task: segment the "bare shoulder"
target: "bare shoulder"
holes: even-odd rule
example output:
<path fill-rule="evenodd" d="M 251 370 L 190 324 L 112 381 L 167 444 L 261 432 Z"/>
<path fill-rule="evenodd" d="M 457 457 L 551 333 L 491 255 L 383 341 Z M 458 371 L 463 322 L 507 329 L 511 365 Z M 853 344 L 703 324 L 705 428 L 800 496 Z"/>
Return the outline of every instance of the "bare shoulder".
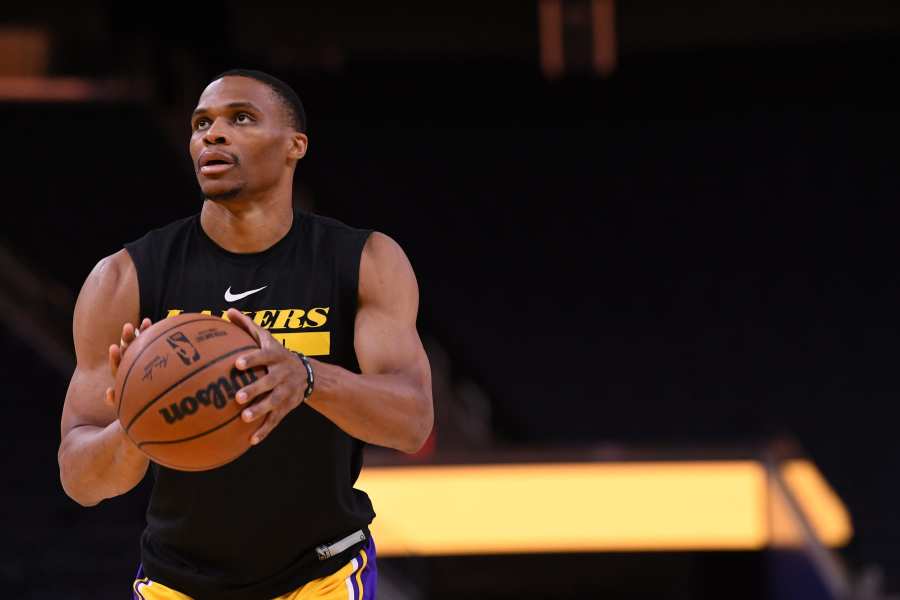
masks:
<path fill-rule="evenodd" d="M 363 249 L 360 263 L 359 296 L 362 304 L 388 304 L 406 300 L 402 304 L 413 303 L 413 310 L 417 310 L 418 296 L 418 288 L 414 272 L 406 254 L 398 243 L 387 235 L 376 231 L 369 236 Z"/>
<path fill-rule="evenodd" d="M 76 314 L 80 308 L 89 309 L 97 304 L 107 304 L 114 300 L 124 300 L 123 295 L 127 297 L 134 293 L 134 299 L 138 298 L 138 284 L 136 268 L 129 254 L 123 249 L 100 260 L 91 271 L 81 289 L 76 305 Z"/>
<path fill-rule="evenodd" d="M 80 292 L 76 303 L 73 327 L 76 351 L 80 362 L 87 354 L 94 354 L 99 350 L 104 357 L 107 345 L 118 340 L 118 333 L 125 322 L 137 323 L 139 317 L 140 303 L 136 268 L 129 254 L 124 249 L 99 261 L 88 276 Z"/>
<path fill-rule="evenodd" d="M 124 248 L 100 260 L 94 267 L 88 277 L 88 282 L 93 281 L 96 283 L 107 285 L 117 285 L 124 282 L 122 280 L 133 274 L 136 276 L 136 269 L 134 263 L 129 254 Z"/>
<path fill-rule="evenodd" d="M 367 260 L 377 265 L 389 266 L 398 262 L 404 262 L 410 264 L 405 253 L 401 247 L 394 239 L 387 235 L 378 231 L 374 231 L 367 239 L 363 251 L 363 261 Z"/>

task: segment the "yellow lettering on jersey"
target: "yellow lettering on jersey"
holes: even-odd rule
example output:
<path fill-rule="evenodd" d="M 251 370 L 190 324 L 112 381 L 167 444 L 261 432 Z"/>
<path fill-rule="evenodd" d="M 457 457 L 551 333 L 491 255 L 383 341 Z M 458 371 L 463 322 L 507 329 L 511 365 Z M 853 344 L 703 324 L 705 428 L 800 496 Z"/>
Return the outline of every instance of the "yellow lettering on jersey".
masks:
<path fill-rule="evenodd" d="M 271 328 L 279 311 L 272 309 L 264 309 L 256 312 L 253 318 L 254 322 L 262 327 L 267 329 Z"/>
<path fill-rule="evenodd" d="M 290 350 L 312 356 L 324 356 L 330 354 L 330 332 L 326 331 L 309 332 L 296 330 L 324 327 L 328 319 L 330 307 L 314 307 L 307 310 L 299 308 L 285 309 L 263 309 L 256 311 L 241 311 L 246 315 L 250 317 L 256 324 L 270 331 L 275 339 L 279 340 L 284 346 Z M 169 318 L 184 314 L 184 309 L 169 309 L 165 318 Z M 227 311 L 217 311 L 215 316 L 221 316 L 223 320 L 228 320 Z M 212 316 L 212 310 L 201 310 L 200 314 Z"/>
<path fill-rule="evenodd" d="M 326 323 L 328 314 L 330 307 L 317 307 L 311 309 L 307 315 L 307 323 L 304 324 L 304 328 L 311 327 L 318 327 L 322 326 Z"/>
<path fill-rule="evenodd" d="M 284 345 L 289 350 L 296 352 L 300 352 L 308 356 L 322 356 L 330 354 L 330 332 L 323 332 L 272 333 L 273 337 Z"/>
<path fill-rule="evenodd" d="M 303 326 L 303 318 L 305 314 L 305 311 L 301 309 L 292 309 L 290 312 L 286 322 L 283 327 L 287 329 L 301 329 Z"/>
<path fill-rule="evenodd" d="M 287 325 L 286 325 L 289 318 L 294 309 L 279 309 L 275 321 L 271 328 L 277 330 L 281 329 L 285 329 Z"/>

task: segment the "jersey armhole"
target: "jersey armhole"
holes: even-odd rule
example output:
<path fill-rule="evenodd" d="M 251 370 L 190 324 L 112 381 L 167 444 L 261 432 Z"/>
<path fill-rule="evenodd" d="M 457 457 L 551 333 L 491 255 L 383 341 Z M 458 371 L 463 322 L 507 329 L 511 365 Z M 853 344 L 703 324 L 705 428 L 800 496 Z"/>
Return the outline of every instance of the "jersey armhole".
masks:
<path fill-rule="evenodd" d="M 147 243 L 146 238 L 135 242 L 125 244 L 124 247 L 134 263 L 137 276 L 139 296 L 139 321 L 142 321 L 146 316 L 154 320 L 153 304 L 149 286 L 150 258 L 145 250 L 140 246 Z"/>
<path fill-rule="evenodd" d="M 362 253 L 369 238 L 373 234 L 374 230 L 360 230 L 355 237 L 349 260 L 351 264 L 344 271 L 352 280 L 346 282 L 346 290 L 352 290 L 352 300 L 351 305 L 354 317 L 358 309 L 360 273 Z"/>

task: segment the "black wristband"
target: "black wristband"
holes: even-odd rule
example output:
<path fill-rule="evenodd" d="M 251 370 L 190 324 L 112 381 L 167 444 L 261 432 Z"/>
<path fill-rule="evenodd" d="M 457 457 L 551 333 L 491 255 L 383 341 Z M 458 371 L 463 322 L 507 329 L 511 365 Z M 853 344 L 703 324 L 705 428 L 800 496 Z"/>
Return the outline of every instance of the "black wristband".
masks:
<path fill-rule="evenodd" d="M 306 368 L 307 376 L 307 387 L 304 393 L 304 401 L 307 401 L 313 392 L 315 380 L 312 366 L 308 357 L 307 357 L 302 353 L 298 352 L 294 352 Z"/>

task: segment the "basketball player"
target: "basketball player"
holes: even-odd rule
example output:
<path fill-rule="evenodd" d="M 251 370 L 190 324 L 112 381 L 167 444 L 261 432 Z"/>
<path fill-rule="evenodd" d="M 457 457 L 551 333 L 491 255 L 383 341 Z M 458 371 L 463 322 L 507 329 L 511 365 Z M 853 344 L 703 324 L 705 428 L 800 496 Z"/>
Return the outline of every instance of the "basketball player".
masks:
<path fill-rule="evenodd" d="M 206 472 L 181 472 L 153 464 L 155 480 L 141 543 L 142 564 L 133 587 L 133 598 L 166 600 L 192 598 L 224 600 L 375 598 L 375 547 L 367 527 L 375 514 L 367 495 L 353 487 L 360 471 L 364 442 L 414 452 L 425 442 L 433 423 L 430 368 L 415 326 L 419 296 L 413 271 L 402 249 L 389 237 L 292 209 L 292 180 L 296 164 L 307 152 L 305 112 L 292 88 L 262 72 L 238 70 L 220 75 L 205 88 L 191 119 L 190 153 L 205 201 L 199 214 L 154 231 L 99 262 L 87 279 L 76 303 L 73 332 L 78 362 L 63 407 L 59 461 L 62 485 L 69 496 L 86 507 L 129 491 L 144 478 L 149 460 L 126 436 L 115 417 L 114 374 L 129 342 L 152 322 L 180 312 L 212 311 L 243 327 L 259 342 L 260 348 L 236 358 L 237 369 L 264 365 L 269 373 L 240 391 L 234 400 L 246 406 L 241 417 L 257 424 L 250 450 L 232 463 Z"/>

